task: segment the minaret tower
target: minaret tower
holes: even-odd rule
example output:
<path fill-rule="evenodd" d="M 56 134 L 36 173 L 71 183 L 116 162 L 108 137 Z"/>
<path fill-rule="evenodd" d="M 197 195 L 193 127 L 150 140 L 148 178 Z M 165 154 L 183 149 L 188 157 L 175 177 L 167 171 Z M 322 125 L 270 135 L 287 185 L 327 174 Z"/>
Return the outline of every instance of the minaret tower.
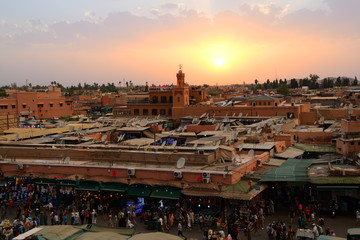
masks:
<path fill-rule="evenodd" d="M 184 111 L 185 107 L 189 105 L 189 87 L 185 82 L 185 75 L 182 70 L 182 64 L 181 66 L 180 64 L 178 73 L 176 74 L 177 80 L 177 84 L 173 89 L 173 104 L 172 117 L 174 118 L 178 118 L 184 116 L 185 112 Z"/>

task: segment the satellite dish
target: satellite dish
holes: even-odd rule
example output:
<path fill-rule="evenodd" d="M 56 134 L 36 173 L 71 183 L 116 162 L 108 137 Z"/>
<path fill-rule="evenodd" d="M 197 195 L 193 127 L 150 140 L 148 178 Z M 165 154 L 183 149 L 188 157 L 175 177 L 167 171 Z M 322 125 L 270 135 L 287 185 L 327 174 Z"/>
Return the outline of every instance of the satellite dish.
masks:
<path fill-rule="evenodd" d="M 19 140 L 19 136 L 18 132 L 15 136 L 14 140 L 17 141 Z"/>
<path fill-rule="evenodd" d="M 254 157 L 255 154 L 253 149 L 251 149 L 250 151 L 249 149 L 248 156 L 250 157 Z"/>
<path fill-rule="evenodd" d="M 101 141 L 104 142 L 106 141 L 107 137 L 108 136 L 104 135 L 101 137 Z"/>
<path fill-rule="evenodd" d="M 238 117 L 242 117 L 243 113 L 241 113 L 243 112 L 239 113 Z"/>
<path fill-rule="evenodd" d="M 65 157 L 64 162 L 64 163 L 68 164 L 70 161 L 70 157 Z"/>
<path fill-rule="evenodd" d="M 187 160 L 183 157 L 180 157 L 177 161 L 176 167 L 179 169 L 184 168 L 186 161 Z"/>
<path fill-rule="evenodd" d="M 4 159 L 2 155 L 0 155 L 0 161 L 3 161 Z"/>
<path fill-rule="evenodd" d="M 74 131 L 74 126 L 69 126 L 69 131 L 72 132 Z"/>
<path fill-rule="evenodd" d="M 161 145 L 161 147 L 164 147 L 166 143 L 166 141 L 163 141 Z"/>

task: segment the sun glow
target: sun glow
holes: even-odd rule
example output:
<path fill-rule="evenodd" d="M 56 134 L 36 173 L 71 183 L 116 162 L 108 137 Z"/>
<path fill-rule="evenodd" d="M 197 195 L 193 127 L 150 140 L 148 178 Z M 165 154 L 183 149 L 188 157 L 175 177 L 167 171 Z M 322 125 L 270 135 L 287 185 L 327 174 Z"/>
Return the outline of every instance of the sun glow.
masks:
<path fill-rule="evenodd" d="M 224 66 L 226 62 L 224 58 L 222 57 L 216 57 L 214 60 L 214 62 L 215 66 L 219 68 Z"/>

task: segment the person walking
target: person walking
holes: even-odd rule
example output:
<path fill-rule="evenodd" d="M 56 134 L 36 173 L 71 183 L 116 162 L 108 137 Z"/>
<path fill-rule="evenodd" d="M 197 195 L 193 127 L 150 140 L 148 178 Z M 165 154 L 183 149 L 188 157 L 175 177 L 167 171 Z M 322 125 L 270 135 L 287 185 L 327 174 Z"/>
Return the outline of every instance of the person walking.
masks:
<path fill-rule="evenodd" d="M 177 235 L 180 236 L 184 237 L 185 239 L 185 237 L 182 232 L 183 227 L 182 226 L 181 222 L 179 222 L 177 228 L 178 231 Z"/>
<path fill-rule="evenodd" d="M 94 208 L 91 214 L 92 222 L 92 224 L 96 224 L 97 222 L 97 214 Z"/>

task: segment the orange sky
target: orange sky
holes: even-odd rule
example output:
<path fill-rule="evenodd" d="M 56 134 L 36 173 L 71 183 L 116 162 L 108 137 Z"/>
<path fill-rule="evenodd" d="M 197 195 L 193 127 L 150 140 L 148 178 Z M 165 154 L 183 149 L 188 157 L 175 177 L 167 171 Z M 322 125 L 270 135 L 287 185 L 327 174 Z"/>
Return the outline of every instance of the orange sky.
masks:
<path fill-rule="evenodd" d="M 356 1 L 349 1 L 349 6 L 342 8 L 336 7 L 339 3 L 327 0 L 329 10 L 300 9 L 284 16 L 285 7 L 269 5 L 258 7 L 252 7 L 246 4 L 209 16 L 182 6 L 175 13 L 163 11 L 155 17 L 141 16 L 125 11 L 113 12 L 96 21 L 85 20 L 68 22 L 61 21 L 50 24 L 39 23 L 31 28 L 10 34 L 6 34 L 5 24 L 0 24 L 0 51 L 3 56 L 0 60 L 1 81 L 3 85 L 15 82 L 22 86 L 26 79 L 33 84 L 48 84 L 52 81 L 57 81 L 67 85 L 82 83 L 101 83 L 125 81 L 131 81 L 135 84 L 143 84 L 147 81 L 151 84 L 170 84 L 176 82 L 175 75 L 181 63 L 188 83 L 196 85 L 208 84 L 213 85 L 252 83 L 257 79 L 261 82 L 276 78 L 302 78 L 312 74 L 317 74 L 322 78 L 330 76 L 346 76 L 353 77 L 359 73 L 360 39 L 360 29 L 354 24 L 360 22 L 360 4 Z"/>

